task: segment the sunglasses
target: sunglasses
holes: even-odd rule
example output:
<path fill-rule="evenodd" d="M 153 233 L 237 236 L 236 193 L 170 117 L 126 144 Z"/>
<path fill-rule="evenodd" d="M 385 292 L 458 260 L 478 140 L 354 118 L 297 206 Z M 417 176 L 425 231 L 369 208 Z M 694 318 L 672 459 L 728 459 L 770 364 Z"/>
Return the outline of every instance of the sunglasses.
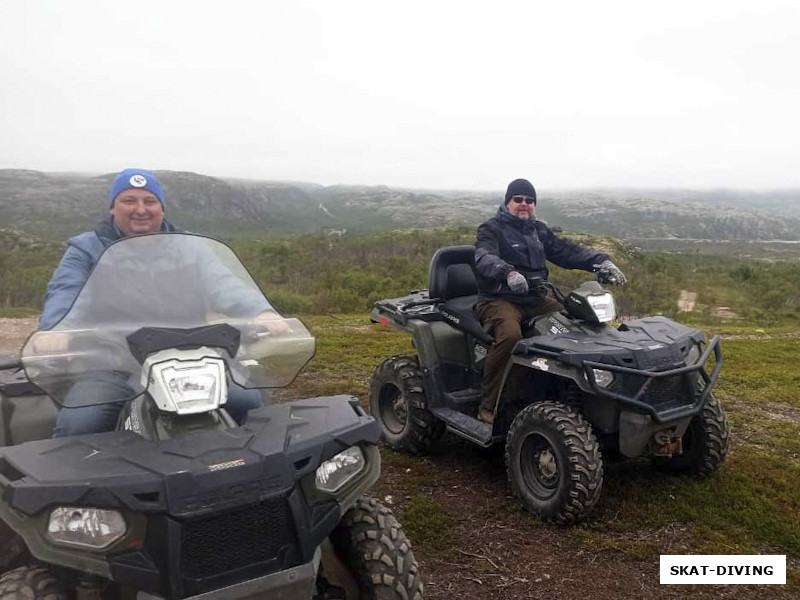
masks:
<path fill-rule="evenodd" d="M 532 197 L 520 195 L 516 195 L 511 197 L 511 201 L 517 204 L 521 204 L 524 201 L 527 205 L 536 204 L 536 199 Z"/>

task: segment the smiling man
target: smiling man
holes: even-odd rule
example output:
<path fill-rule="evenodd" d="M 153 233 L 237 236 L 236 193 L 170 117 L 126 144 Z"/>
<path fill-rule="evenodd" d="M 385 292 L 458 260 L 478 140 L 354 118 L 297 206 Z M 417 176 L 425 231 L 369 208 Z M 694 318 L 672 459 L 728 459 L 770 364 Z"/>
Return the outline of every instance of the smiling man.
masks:
<path fill-rule="evenodd" d="M 116 176 L 111 185 L 109 195 L 110 217 L 104 218 L 93 231 L 85 232 L 69 240 L 67 249 L 48 286 L 39 325 L 39 329 L 51 329 L 68 311 L 103 250 L 112 243 L 126 236 L 177 230 L 164 217 L 164 192 L 158 180 L 152 172 L 142 169 L 125 169 Z"/>
<path fill-rule="evenodd" d="M 112 185 L 110 193 L 111 197 L 111 203 L 110 212 L 113 223 L 120 232 L 126 236 L 157 232 L 162 230 L 164 223 L 164 205 L 163 192 L 160 185 L 155 176 L 146 171 L 129 169 L 117 176 Z"/>
<path fill-rule="evenodd" d="M 39 326 L 40 331 L 52 329 L 68 312 L 101 255 L 108 246 L 125 237 L 153 233 L 178 231 L 175 227 L 164 218 L 165 209 L 164 192 L 153 172 L 142 169 L 126 169 L 117 175 L 111 185 L 109 195 L 110 217 L 104 218 L 94 230 L 83 233 L 70 239 L 67 250 L 49 282 Z M 124 403 L 115 399 L 129 397 L 133 390 L 115 373 L 95 373 L 77 384 L 71 389 L 57 418 L 54 436 L 59 437 L 112 430 Z M 262 406 L 262 397 L 258 390 L 243 388 L 230 380 L 226 410 L 240 424 L 249 410 Z M 280 317 L 260 293 L 259 294 L 249 299 L 253 312 L 260 311 L 255 318 L 263 323 L 265 329 L 277 335 L 287 330 Z M 216 296 L 220 303 L 231 305 L 248 304 L 247 291 L 233 287 Z M 49 352 L 63 352 L 68 338 L 55 332 L 47 342 Z M 208 265 L 205 271 L 216 274 L 218 280 L 225 276 L 225 272 Z"/>
<path fill-rule="evenodd" d="M 495 338 L 486 356 L 483 375 L 483 389 L 478 418 L 486 423 L 492 423 L 506 365 L 513 348 L 522 337 L 521 323 L 536 316 L 563 309 L 562 304 L 547 296 L 541 285 L 533 283 L 546 281 L 548 276 L 547 260 L 563 268 L 609 272 L 620 284 L 625 282 L 625 276 L 610 260 L 607 255 L 557 237 L 544 222 L 536 219 L 537 196 L 534 186 L 526 179 L 516 179 L 509 184 L 504 201 L 496 215 L 478 227 L 475 255 L 476 276 L 480 294 L 475 310 L 485 330 Z"/>

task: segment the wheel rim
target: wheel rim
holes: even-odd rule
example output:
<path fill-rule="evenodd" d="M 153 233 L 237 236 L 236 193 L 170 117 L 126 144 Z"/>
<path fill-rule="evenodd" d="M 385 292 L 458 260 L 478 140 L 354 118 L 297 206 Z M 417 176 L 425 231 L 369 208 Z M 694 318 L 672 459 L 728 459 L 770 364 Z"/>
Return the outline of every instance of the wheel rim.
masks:
<path fill-rule="evenodd" d="M 548 439 L 540 434 L 532 433 L 527 436 L 523 442 L 520 451 L 520 464 L 522 477 L 525 484 L 534 496 L 541 500 L 546 500 L 555 495 L 558 489 L 561 477 L 561 471 L 555 449 Z"/>
<path fill-rule="evenodd" d="M 382 388 L 379 399 L 379 409 L 381 420 L 388 431 L 396 435 L 402 433 L 407 426 L 409 417 L 407 404 L 400 389 L 392 384 L 387 384 Z"/>

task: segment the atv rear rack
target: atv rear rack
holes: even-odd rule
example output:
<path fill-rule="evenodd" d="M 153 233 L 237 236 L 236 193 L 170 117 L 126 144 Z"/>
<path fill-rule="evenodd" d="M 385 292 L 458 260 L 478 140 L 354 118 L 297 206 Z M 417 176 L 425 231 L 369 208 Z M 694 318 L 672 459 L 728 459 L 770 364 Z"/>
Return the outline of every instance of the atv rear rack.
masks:
<path fill-rule="evenodd" d="M 407 296 L 398 298 L 382 300 L 375 302 L 375 307 L 371 316 L 371 322 L 387 324 L 390 318 L 398 324 L 405 326 L 410 319 L 417 319 L 428 322 L 444 320 L 437 306 L 444 301 L 439 298 L 429 298 L 427 290 L 414 290 Z"/>
<path fill-rule="evenodd" d="M 718 335 L 713 337 L 695 364 L 663 371 L 648 371 L 592 361 L 584 360 L 582 365 L 587 381 L 595 394 L 614 399 L 623 405 L 638 411 L 648 413 L 658 424 L 697 415 L 705 404 L 722 367 L 723 359 L 720 347 L 720 339 Z M 658 412 L 654 406 L 641 400 L 653 380 L 683 375 L 688 375 L 697 372 L 706 384 L 693 404 Z M 610 372 L 647 378 L 639 389 L 632 397 L 599 386 L 595 378 L 594 369 L 605 370 Z M 713 352 L 715 359 L 715 365 L 710 375 L 704 367 Z"/>

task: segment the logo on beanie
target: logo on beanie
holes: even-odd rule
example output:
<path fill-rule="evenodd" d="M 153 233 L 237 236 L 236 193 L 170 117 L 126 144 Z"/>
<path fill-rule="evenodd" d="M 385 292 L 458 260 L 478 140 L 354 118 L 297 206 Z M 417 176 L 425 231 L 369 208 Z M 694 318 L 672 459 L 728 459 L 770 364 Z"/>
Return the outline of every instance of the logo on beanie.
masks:
<path fill-rule="evenodd" d="M 147 180 L 144 176 L 140 174 L 136 174 L 130 178 L 129 182 L 132 187 L 139 188 L 144 188 L 147 184 Z"/>

